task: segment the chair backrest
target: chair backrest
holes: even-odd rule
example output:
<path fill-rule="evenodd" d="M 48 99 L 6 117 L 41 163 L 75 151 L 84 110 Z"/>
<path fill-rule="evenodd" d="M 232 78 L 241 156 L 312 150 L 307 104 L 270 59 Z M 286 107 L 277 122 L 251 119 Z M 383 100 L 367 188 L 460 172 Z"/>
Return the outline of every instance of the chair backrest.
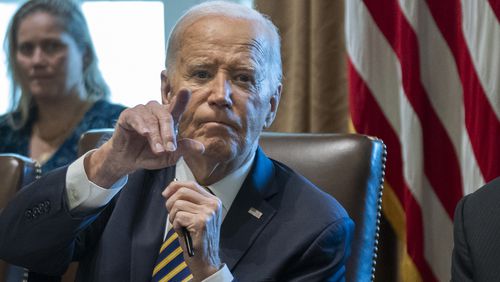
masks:
<path fill-rule="evenodd" d="M 21 155 L 8 153 L 10 154 L 0 154 L 0 210 L 2 210 L 21 187 L 30 183 L 40 176 L 41 172 L 40 166 L 30 158 Z M 21 282 L 24 271 L 18 267 L 9 266 L 6 262 L 0 260 L 0 281 L 7 281 L 7 279 L 14 279 Z"/>
<path fill-rule="evenodd" d="M 346 270 L 347 281 L 374 281 L 377 252 L 378 236 L 381 213 L 382 192 L 386 155 L 386 148 L 381 140 L 364 135 L 352 134 L 321 134 L 299 133 L 276 133 L 266 132 L 261 135 L 260 145 L 269 157 L 281 161 L 306 177 L 312 182 L 336 198 L 346 209 L 356 225 L 351 255 L 347 263 Z M 91 130 L 84 134 L 80 140 L 80 154 L 94 148 L 103 135 L 111 135 L 113 129 Z"/>
<path fill-rule="evenodd" d="M 78 156 L 82 155 L 88 151 L 99 147 L 103 141 L 112 136 L 114 129 L 112 128 L 102 128 L 100 129 L 92 129 L 85 132 L 81 135 L 78 146 Z"/>
<path fill-rule="evenodd" d="M 21 187 L 35 180 L 39 175 L 41 171 L 39 166 L 30 158 L 17 154 L 12 154 L 0 154 L 0 209 L 3 209 L 7 203 Z"/>
<path fill-rule="evenodd" d="M 316 185 L 336 198 L 344 207 L 354 221 L 356 226 L 352 248 L 352 252 L 346 266 L 346 281 L 370 281 L 374 280 L 382 197 L 382 187 L 385 167 L 386 149 L 382 141 L 368 136 L 355 134 L 320 134 L 298 133 L 274 133 L 266 132 L 261 135 L 260 144 L 267 155 L 286 164 L 303 175 Z"/>

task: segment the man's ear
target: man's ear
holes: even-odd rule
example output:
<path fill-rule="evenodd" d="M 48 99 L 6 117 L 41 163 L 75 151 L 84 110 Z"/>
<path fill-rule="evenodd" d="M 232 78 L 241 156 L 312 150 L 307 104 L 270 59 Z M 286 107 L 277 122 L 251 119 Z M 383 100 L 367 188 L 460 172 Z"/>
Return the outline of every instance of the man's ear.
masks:
<path fill-rule="evenodd" d="M 276 90 L 272 93 L 271 94 L 269 102 L 270 104 L 270 109 L 266 117 L 264 125 L 264 129 L 270 127 L 276 116 L 281 96 L 282 88 L 282 84 L 279 84 Z"/>
<path fill-rule="evenodd" d="M 168 70 L 163 70 L 161 73 L 161 93 L 162 103 L 165 104 L 169 104 L 171 101 L 172 97 L 171 90 L 171 86 L 168 78 L 167 71 Z"/>

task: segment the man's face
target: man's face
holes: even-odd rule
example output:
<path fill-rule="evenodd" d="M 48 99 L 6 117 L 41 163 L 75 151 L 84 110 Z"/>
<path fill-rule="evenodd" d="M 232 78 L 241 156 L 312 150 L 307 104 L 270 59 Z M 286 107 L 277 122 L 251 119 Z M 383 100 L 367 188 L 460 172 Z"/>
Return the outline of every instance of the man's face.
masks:
<path fill-rule="evenodd" d="M 239 158 L 244 159 L 255 147 L 263 127 L 271 123 L 277 108 L 281 88 L 270 91 L 268 74 L 269 62 L 265 62 L 267 57 L 263 50 L 268 48 L 261 29 L 250 21 L 223 17 L 206 17 L 185 28 L 175 63 L 168 79 L 173 94 L 183 88 L 191 89 L 192 94 L 191 99 L 181 119 L 179 130 L 181 137 L 195 139 L 205 145 L 205 155 L 218 161 L 227 162 Z"/>

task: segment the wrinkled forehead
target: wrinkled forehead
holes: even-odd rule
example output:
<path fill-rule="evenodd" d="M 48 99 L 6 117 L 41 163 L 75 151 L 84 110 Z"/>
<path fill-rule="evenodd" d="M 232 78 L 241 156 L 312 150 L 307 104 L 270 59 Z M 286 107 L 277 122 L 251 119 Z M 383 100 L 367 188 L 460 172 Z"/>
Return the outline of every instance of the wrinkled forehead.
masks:
<path fill-rule="evenodd" d="M 236 17 L 232 17 L 225 15 L 207 15 L 205 16 L 196 18 L 186 24 L 183 30 L 184 35 L 195 34 L 199 36 L 205 34 L 210 35 L 229 34 L 227 35 L 244 34 L 250 36 L 257 37 L 258 35 L 263 33 L 263 28 L 258 20 Z"/>
<path fill-rule="evenodd" d="M 221 49 L 225 49 L 229 52 L 233 51 L 250 52 L 253 58 L 263 62 L 268 53 L 269 43 L 269 39 L 264 27 L 257 21 L 253 20 L 223 16 L 208 16 L 199 19 L 185 26 L 180 38 L 180 49 L 183 50 L 194 48 L 201 45 L 210 46 L 216 46 Z M 209 48 L 205 51 L 210 52 Z"/>

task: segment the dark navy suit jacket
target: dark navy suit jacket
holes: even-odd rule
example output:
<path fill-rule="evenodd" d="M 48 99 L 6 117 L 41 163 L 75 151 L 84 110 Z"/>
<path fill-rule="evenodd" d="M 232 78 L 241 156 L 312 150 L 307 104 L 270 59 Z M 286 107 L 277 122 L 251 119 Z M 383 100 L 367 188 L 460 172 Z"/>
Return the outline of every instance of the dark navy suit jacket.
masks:
<path fill-rule="evenodd" d="M 452 258 L 452 281 L 500 281 L 500 269 L 499 265 L 500 257 L 500 176 L 473 193 L 466 196 L 459 202 L 455 210 L 454 223 L 454 246 Z"/>
<path fill-rule="evenodd" d="M 22 190 L 0 215 L 0 258 L 29 268 L 37 272 L 55 275 L 63 273 L 71 259 L 81 261 L 77 277 L 81 281 L 105 282 L 112 281 L 149 281 L 159 247 L 161 243 L 167 214 L 161 193 L 175 175 L 175 167 L 155 171 L 140 170 L 130 176 L 127 184 L 111 203 L 92 214 L 73 215 L 68 212 L 65 194 L 65 184 L 66 168 L 57 170 Z M 321 191 L 308 181 L 282 164 L 266 157 L 259 148 L 251 170 L 226 216 L 221 228 L 221 259 L 229 268 L 238 281 L 344 281 L 346 259 L 349 254 L 354 224 L 340 204 L 330 196 Z M 262 216 L 257 218 L 248 212 L 251 207 L 262 212 Z"/>

